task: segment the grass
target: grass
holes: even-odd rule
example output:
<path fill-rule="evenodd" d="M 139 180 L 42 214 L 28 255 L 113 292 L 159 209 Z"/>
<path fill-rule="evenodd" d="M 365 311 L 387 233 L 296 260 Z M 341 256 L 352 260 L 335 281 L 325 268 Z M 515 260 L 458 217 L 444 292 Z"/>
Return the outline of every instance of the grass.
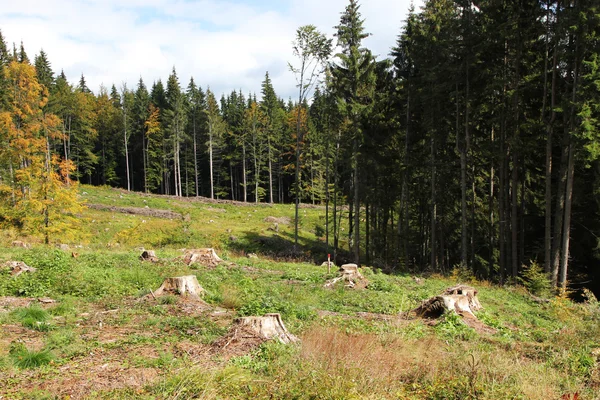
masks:
<path fill-rule="evenodd" d="M 89 234 L 84 242 L 70 244 L 78 254 L 40 245 L 37 238 L 19 238 L 34 244 L 32 249 L 11 248 L 16 232 L 2 232 L 0 260 L 22 260 L 39 271 L 14 278 L 0 270 L 0 299 L 11 299 L 0 303 L 0 395 L 7 398 L 66 397 L 142 399 L 204 398 L 209 399 L 282 398 L 347 399 L 558 399 L 565 395 L 594 399 L 600 387 L 600 311 L 597 300 L 580 305 L 559 297 L 546 304 L 534 303 L 524 286 L 498 287 L 485 282 L 475 282 L 483 308 L 476 316 L 497 333 L 479 334 L 452 314 L 443 316 L 433 327 L 420 320 L 406 320 L 401 314 L 446 288 L 472 278 L 458 270 L 449 276 L 430 276 L 417 283 L 409 275 L 388 275 L 367 267 L 362 272 L 371 283 L 368 290 L 324 289 L 322 284 L 332 276 L 320 264 L 324 251 L 317 227 L 322 225 L 322 209 L 301 209 L 300 241 L 305 255 L 302 260 L 289 252 L 294 227 L 279 223 L 279 232 L 271 231 L 267 216 L 293 217 L 293 206 L 211 204 L 83 186 L 88 203 L 171 210 L 190 217 L 181 221 L 87 209 L 80 221 Z M 285 346 L 272 341 L 242 353 L 229 354 L 215 349 L 214 344 L 226 334 L 236 316 L 257 315 L 278 311 L 290 331 L 301 338 L 301 345 Z M 209 310 L 171 295 L 154 300 L 149 294 L 167 277 L 195 274 L 205 291 Z M 214 247 L 227 264 L 216 268 L 188 267 L 181 260 L 181 248 Z M 155 249 L 160 263 L 140 262 L 141 247 Z M 23 306 L 26 300 L 44 296 L 56 299 L 56 304 Z M 367 312 L 376 315 L 372 319 L 356 315 Z M 259 254 L 257 259 L 245 257 L 250 252 Z M 15 373 L 20 369 L 33 369 L 27 374 Z M 535 274 L 526 283 L 536 285 Z M 38 387 L 48 388 L 41 394 Z"/>
<path fill-rule="evenodd" d="M 20 308 L 13 311 L 14 316 L 24 327 L 32 329 L 43 332 L 49 331 L 51 329 L 51 325 L 47 322 L 50 316 L 48 312 L 36 305 L 33 305 L 26 308 Z"/>
<path fill-rule="evenodd" d="M 10 356 L 17 367 L 23 369 L 31 369 L 36 368 L 50 364 L 54 358 L 53 354 L 47 350 L 36 351 L 27 349 L 22 343 L 17 343 L 12 346 L 10 350 Z"/>

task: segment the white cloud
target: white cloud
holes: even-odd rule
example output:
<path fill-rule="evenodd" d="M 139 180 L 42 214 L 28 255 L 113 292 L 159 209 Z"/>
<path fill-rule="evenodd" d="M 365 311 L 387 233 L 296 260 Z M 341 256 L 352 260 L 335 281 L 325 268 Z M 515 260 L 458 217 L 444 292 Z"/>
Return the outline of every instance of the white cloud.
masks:
<path fill-rule="evenodd" d="M 235 90 L 259 93 L 265 71 L 269 71 L 277 92 L 282 97 L 295 96 L 295 79 L 287 68 L 287 61 L 293 61 L 291 45 L 297 27 L 311 23 L 328 35 L 332 35 L 348 0 L 290 0 L 272 1 L 272 8 L 267 0 L 260 2 L 205 0 L 190 1 L 178 0 L 107 0 L 103 1 L 57 0 L 26 0 L 14 1 L 0 0 L 4 3 L 0 9 L 0 28 L 9 45 L 22 41 L 31 59 L 42 47 L 48 56 L 56 74 L 63 68 L 70 81 L 76 83 L 83 72 L 91 89 L 97 91 L 102 83 L 108 87 L 126 82 L 133 88 L 141 76 L 149 88 L 156 79 L 166 80 L 175 65 L 181 84 L 185 88 L 191 76 L 203 87 L 209 85 L 218 95 Z M 364 43 L 378 55 L 385 58 L 394 44 L 409 6 L 411 0 L 362 0 L 361 7 L 365 30 L 373 34 Z"/>

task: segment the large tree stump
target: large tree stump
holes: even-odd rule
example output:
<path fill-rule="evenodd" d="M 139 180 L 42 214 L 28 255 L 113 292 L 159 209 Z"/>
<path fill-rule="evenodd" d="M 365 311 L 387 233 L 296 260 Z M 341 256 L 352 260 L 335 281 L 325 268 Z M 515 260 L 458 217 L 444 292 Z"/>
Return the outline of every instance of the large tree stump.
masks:
<path fill-rule="evenodd" d="M 32 273 L 37 271 L 37 269 L 32 267 L 30 267 L 23 262 L 21 261 L 9 261 L 3 264 L 4 267 L 8 267 L 11 271 L 11 275 L 14 277 L 18 276 L 23 273 L 26 272 Z"/>
<path fill-rule="evenodd" d="M 154 251 L 152 250 L 144 250 L 140 256 L 140 259 L 143 261 L 158 262 L 159 260 Z"/>
<path fill-rule="evenodd" d="M 209 267 L 216 267 L 220 263 L 224 261 L 218 256 L 213 248 L 205 248 L 203 249 L 197 249 L 187 250 L 184 256 L 184 263 L 189 266 L 190 265 L 196 263 Z"/>
<path fill-rule="evenodd" d="M 169 294 L 173 294 L 190 297 L 194 299 L 200 299 L 204 292 L 204 289 L 200 286 L 196 276 L 191 274 L 190 276 L 174 277 L 165 279 L 163 283 L 157 290 L 152 293 L 153 298 Z"/>
<path fill-rule="evenodd" d="M 477 290 L 469 286 L 459 285 L 447 289 L 440 295 L 431 298 L 422 302 L 420 306 L 412 310 L 418 317 L 429 318 L 429 319 L 438 318 L 446 312 L 453 312 L 461 316 L 464 323 L 480 333 L 485 333 L 494 334 L 496 330 L 486 325 L 477 319 L 473 312 L 483 309 L 477 297 Z"/>
<path fill-rule="evenodd" d="M 324 286 L 326 288 L 333 288 L 335 284 L 341 281 L 345 283 L 345 287 L 351 288 L 362 289 L 366 288 L 369 283 L 367 279 L 359 272 L 357 264 L 345 264 L 340 267 L 339 274 L 341 275 L 326 282 Z"/>
<path fill-rule="evenodd" d="M 226 343 L 223 347 L 227 347 L 231 342 L 248 339 L 277 340 L 284 344 L 294 343 L 299 342 L 299 339 L 287 330 L 281 318 L 280 314 L 276 313 L 270 313 L 263 316 L 250 316 L 237 318 L 231 330 Z"/>
<path fill-rule="evenodd" d="M 446 289 L 443 294 L 446 295 L 466 295 L 469 301 L 469 306 L 471 311 L 477 311 L 483 308 L 480 303 L 477 297 L 478 291 L 472 287 L 464 285 L 459 285 Z"/>

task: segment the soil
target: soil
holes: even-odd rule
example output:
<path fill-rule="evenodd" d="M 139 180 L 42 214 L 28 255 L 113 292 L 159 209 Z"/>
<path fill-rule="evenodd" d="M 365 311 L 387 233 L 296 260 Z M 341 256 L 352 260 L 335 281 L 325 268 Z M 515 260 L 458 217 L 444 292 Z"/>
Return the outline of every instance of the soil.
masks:
<path fill-rule="evenodd" d="M 108 211 L 128 214 L 137 215 L 160 218 L 171 219 L 181 219 L 182 215 L 178 213 L 168 210 L 154 209 L 150 208 L 130 207 L 121 207 L 111 206 L 99 204 L 87 204 L 87 207 L 92 209 L 104 211 Z"/>

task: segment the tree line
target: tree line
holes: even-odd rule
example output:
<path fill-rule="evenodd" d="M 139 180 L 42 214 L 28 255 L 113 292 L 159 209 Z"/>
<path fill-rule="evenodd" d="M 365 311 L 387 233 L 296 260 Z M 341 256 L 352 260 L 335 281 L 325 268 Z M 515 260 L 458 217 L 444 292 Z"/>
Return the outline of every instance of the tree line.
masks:
<path fill-rule="evenodd" d="M 83 74 L 78 85 L 70 85 L 64 73 L 55 75 L 43 50 L 31 63 L 22 45 L 10 51 L 0 36 L 0 106 L 14 122 L 22 118 L 14 106 L 17 82 L 12 70 L 28 64 L 48 101 L 39 107 L 44 115 L 56 115 L 56 126 L 47 138 L 48 155 L 57 162 L 73 162 L 67 178 L 81 182 L 177 196 L 200 196 L 249 202 L 290 203 L 307 202 L 326 205 L 325 242 L 338 254 L 356 261 L 392 269 L 449 271 L 458 266 L 482 278 L 503 282 L 516 278 L 530 264 L 541 264 L 554 286 L 565 288 L 568 280 L 583 281 L 598 274 L 600 226 L 598 196 L 600 185 L 598 125 L 600 83 L 599 0 L 525 0 L 511 3 L 504 0 L 427 0 L 419 11 L 411 8 L 388 57 L 377 58 L 362 43 L 368 35 L 357 0 L 350 0 L 342 12 L 334 39 L 328 39 L 313 26 L 299 27 L 293 46 L 295 58 L 291 64 L 298 83 L 299 99 L 285 101 L 277 95 L 267 72 L 259 95 L 234 91 L 218 98 L 207 86 L 205 90 L 192 79 L 183 88 L 174 67 L 166 82 L 154 81 L 149 89 L 141 78 L 135 87 L 101 87 L 96 95 L 87 86 Z M 3 148 L 0 166 L 3 187 L 14 186 L 14 161 Z M 2 142 L 12 144 L 13 137 L 3 127 Z M 11 199 L 7 188 L 2 201 Z"/>

